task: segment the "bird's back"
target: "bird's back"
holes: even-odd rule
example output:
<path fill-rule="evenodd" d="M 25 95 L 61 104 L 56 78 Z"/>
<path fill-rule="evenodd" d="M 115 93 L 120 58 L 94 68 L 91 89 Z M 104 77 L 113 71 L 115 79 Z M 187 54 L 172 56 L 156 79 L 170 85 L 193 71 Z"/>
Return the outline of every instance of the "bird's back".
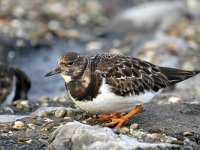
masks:
<path fill-rule="evenodd" d="M 160 67 L 133 57 L 128 57 L 120 55 L 114 54 L 104 54 L 106 55 L 101 54 L 94 57 L 94 61 L 96 65 L 95 71 L 95 75 L 98 75 L 97 74 L 102 77 L 100 78 L 105 78 L 107 84 L 111 86 L 114 93 L 118 95 L 124 96 L 133 95 L 139 95 L 146 92 L 151 91 L 157 92 L 158 91 L 166 87 L 182 81 L 194 76 L 200 72 L 198 71 L 188 71 L 177 69 L 165 67 Z"/>

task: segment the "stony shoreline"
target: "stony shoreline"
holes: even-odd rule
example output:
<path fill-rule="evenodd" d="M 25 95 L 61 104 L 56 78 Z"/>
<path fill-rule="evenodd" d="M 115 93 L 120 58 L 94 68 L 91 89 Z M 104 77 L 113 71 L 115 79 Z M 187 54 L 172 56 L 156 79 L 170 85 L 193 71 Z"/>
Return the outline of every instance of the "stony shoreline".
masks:
<path fill-rule="evenodd" d="M 135 148 L 150 149 L 148 148 L 163 149 L 196 149 L 200 148 L 199 144 L 200 142 L 200 129 L 198 125 L 200 121 L 198 114 L 200 114 L 200 104 L 189 104 L 185 103 L 179 104 L 167 104 L 159 105 L 155 103 L 145 104 L 144 110 L 134 116 L 123 126 L 119 129 L 114 129 L 100 126 L 103 123 L 98 121 L 96 116 L 83 112 L 78 109 L 68 100 L 62 103 L 53 101 L 49 99 L 45 102 L 43 98 L 43 102 L 38 103 L 34 110 L 28 113 L 24 118 L 18 119 L 19 116 L 16 116 L 17 121 L 7 122 L 0 122 L 0 133 L 1 149 L 50 149 L 59 149 L 57 145 L 62 145 L 67 149 L 74 149 L 78 148 L 85 149 L 90 149 L 100 142 L 104 147 L 99 147 L 99 149 L 108 148 L 111 148 L 113 142 L 116 148 L 125 148 L 129 149 L 132 145 L 134 143 Z M 133 143 L 124 147 L 126 141 L 132 141 Z M 70 138 L 72 143 L 71 147 L 68 147 Z M 73 129 L 76 134 L 72 134 Z M 9 115 L 7 115 L 7 119 L 9 120 Z M 16 115 L 20 115 L 19 111 Z M 122 142 L 121 144 L 117 143 L 120 141 Z M 104 136 L 104 139 L 99 137 Z M 87 137 L 87 140 L 82 140 Z M 22 110 L 21 115 L 24 114 Z M 2 119 L 3 114 L 0 117 Z M 17 107 L 14 106 L 10 108 Z M 107 142 L 107 147 L 105 146 Z"/>

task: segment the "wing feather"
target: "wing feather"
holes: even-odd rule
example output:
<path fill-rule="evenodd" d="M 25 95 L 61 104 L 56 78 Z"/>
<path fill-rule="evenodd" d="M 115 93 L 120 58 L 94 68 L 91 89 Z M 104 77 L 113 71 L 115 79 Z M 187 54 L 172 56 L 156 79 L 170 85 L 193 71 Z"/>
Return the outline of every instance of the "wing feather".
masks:
<path fill-rule="evenodd" d="M 163 74 L 160 71 L 159 67 L 156 66 L 147 62 L 134 58 L 130 57 L 126 57 L 121 55 L 106 54 L 106 56 L 100 58 L 99 59 L 100 55 L 97 55 L 95 60 L 97 65 L 96 66 L 95 73 L 97 73 L 101 75 L 101 77 L 106 79 L 106 83 L 111 86 L 114 93 L 118 95 L 125 96 L 132 94 L 137 95 L 144 93 L 148 91 L 157 91 L 160 89 L 169 85 L 169 81 L 167 77 Z"/>

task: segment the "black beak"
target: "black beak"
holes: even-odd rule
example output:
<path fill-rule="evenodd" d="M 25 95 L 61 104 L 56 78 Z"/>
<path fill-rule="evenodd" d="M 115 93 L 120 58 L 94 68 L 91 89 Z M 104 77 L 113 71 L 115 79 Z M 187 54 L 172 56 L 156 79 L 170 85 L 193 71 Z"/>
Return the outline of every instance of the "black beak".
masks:
<path fill-rule="evenodd" d="M 53 75 L 61 73 L 61 71 L 62 71 L 60 67 L 58 67 L 56 68 L 50 72 L 45 75 L 44 77 L 52 76 Z"/>

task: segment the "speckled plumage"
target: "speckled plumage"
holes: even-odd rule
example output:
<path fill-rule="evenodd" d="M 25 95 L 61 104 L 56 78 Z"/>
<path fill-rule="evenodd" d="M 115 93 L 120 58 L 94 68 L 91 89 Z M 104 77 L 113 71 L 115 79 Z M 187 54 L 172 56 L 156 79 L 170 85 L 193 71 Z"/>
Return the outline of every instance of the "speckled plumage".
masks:
<path fill-rule="evenodd" d="M 166 87 L 182 81 L 195 75 L 200 71 L 186 71 L 178 69 L 164 67 L 160 67 L 139 59 L 132 57 L 123 56 L 118 54 L 100 54 L 93 56 L 82 56 L 77 53 L 73 52 L 68 53 L 64 54 L 58 59 L 58 67 L 56 73 L 60 73 L 63 78 L 64 78 L 66 87 L 71 97 L 78 106 L 83 109 L 93 113 L 104 113 L 102 112 L 110 113 L 117 112 L 117 109 L 120 109 L 120 112 L 129 110 L 137 105 L 148 102 L 162 89 Z M 47 76 L 55 74 L 55 70 L 54 73 L 47 74 Z M 101 109 L 104 107 L 106 109 Z"/>
<path fill-rule="evenodd" d="M 27 99 L 27 94 L 29 90 L 31 85 L 30 80 L 24 72 L 16 68 L 8 67 L 7 65 L 1 64 L 0 65 L 0 105 L 4 105 L 11 104 L 13 100 L 20 99 Z"/>

